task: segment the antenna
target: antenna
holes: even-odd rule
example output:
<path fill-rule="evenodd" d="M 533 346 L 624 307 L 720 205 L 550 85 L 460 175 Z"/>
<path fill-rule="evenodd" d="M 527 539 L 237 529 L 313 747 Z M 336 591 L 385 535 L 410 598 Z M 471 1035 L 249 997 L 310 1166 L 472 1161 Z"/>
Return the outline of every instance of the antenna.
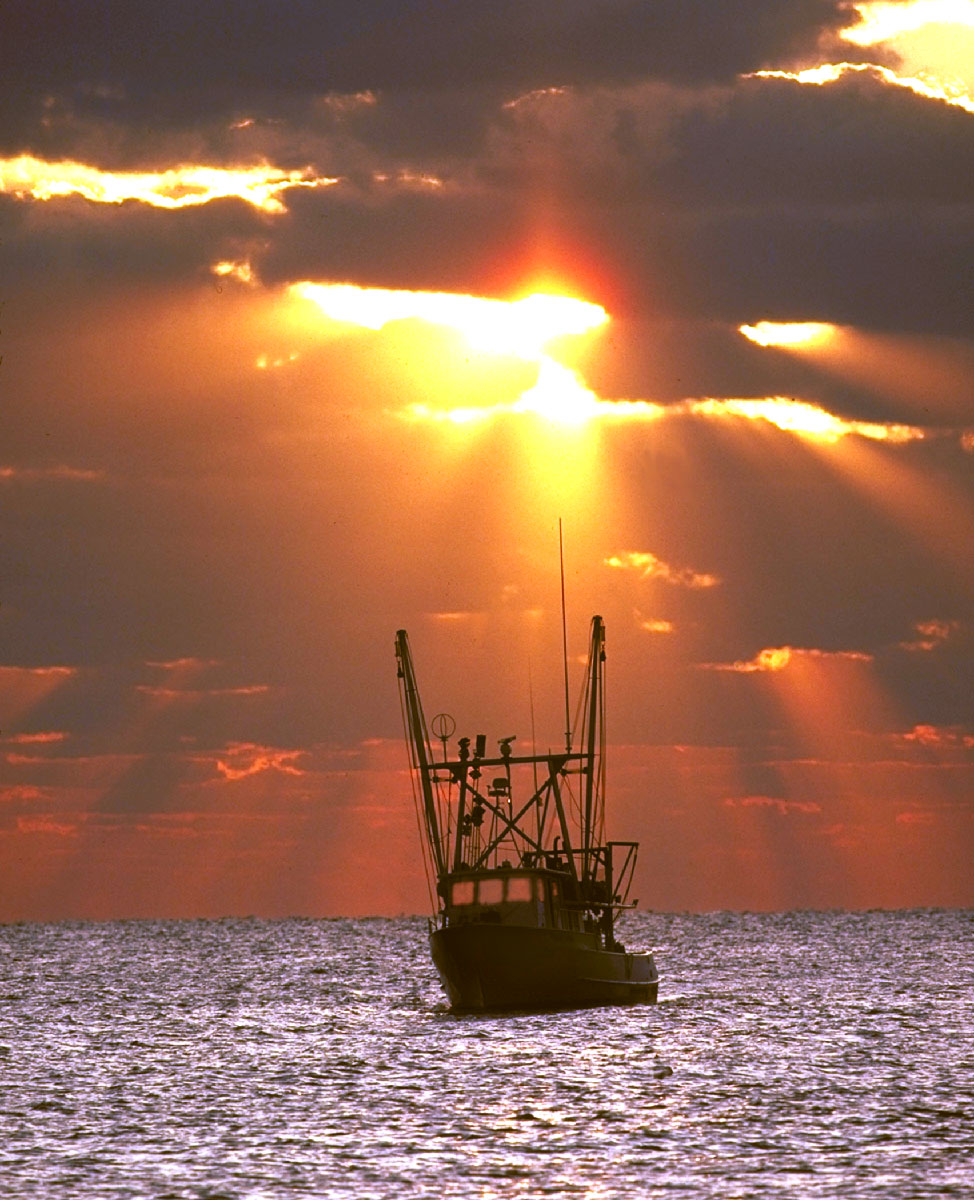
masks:
<path fill-rule="evenodd" d="M 566 724 L 565 728 L 566 744 L 566 751 L 571 754 L 572 744 L 572 735 L 570 709 L 567 639 L 567 631 L 564 560 L 562 526 L 562 518 L 558 519 L 561 595 L 561 608 L 563 643 L 564 684 L 565 710 Z"/>

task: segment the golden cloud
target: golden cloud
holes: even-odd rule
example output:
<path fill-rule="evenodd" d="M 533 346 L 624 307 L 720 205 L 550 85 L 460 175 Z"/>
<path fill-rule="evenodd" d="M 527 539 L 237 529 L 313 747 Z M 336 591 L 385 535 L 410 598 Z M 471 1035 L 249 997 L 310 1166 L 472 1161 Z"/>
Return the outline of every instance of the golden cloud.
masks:
<path fill-rule="evenodd" d="M 783 70 L 764 70 L 751 73 L 748 77 L 789 79 L 804 85 L 824 86 L 836 82 L 849 73 L 870 75 L 887 85 L 909 90 L 925 98 L 937 100 L 974 113 L 974 100 L 964 92 L 955 90 L 939 81 L 915 77 L 901 77 L 889 68 L 872 64 L 842 62 L 823 65 L 795 72 Z"/>
<path fill-rule="evenodd" d="M 840 660 L 866 662 L 873 661 L 873 656 L 867 653 L 858 651 L 828 651 L 815 648 L 799 648 L 786 646 L 782 647 L 762 649 L 753 659 L 723 663 L 702 663 L 697 665 L 702 669 L 741 673 L 774 672 L 783 670 L 795 661 L 803 659 L 828 660 Z"/>
<path fill-rule="evenodd" d="M 675 627 L 672 621 L 659 618 L 647 618 L 637 609 L 634 613 L 638 627 L 649 633 L 669 633 L 674 631 Z"/>
<path fill-rule="evenodd" d="M 817 322 L 786 323 L 767 321 L 761 321 L 753 325 L 746 324 L 739 326 L 739 332 L 749 340 L 763 347 L 782 347 L 801 346 L 826 340 L 834 334 L 836 326 L 830 324 Z"/>
<path fill-rule="evenodd" d="M 213 200 L 236 197 L 269 214 L 279 214 L 286 210 L 280 198 L 282 192 L 291 187 L 317 188 L 337 184 L 338 178 L 316 176 L 311 169 L 284 171 L 266 163 L 250 167 L 226 168 L 201 165 L 183 165 L 156 172 L 109 171 L 73 160 L 47 161 L 28 155 L 0 160 L 0 191 L 21 199 L 45 200 L 75 195 L 94 203 L 111 204 L 136 201 L 155 207 L 176 209 L 205 204 Z"/>
<path fill-rule="evenodd" d="M 613 569 L 630 570 L 637 572 L 644 578 L 658 578 L 668 583 L 693 589 L 714 587 L 722 581 L 715 575 L 696 572 L 688 568 L 674 568 L 649 552 L 631 551 L 609 557 L 603 560 L 605 565 Z"/>

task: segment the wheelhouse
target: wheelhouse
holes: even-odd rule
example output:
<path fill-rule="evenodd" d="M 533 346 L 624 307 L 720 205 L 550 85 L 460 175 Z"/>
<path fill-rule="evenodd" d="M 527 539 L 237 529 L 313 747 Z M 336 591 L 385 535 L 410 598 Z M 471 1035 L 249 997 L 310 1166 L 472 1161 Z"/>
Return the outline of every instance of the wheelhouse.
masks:
<path fill-rule="evenodd" d="M 442 881 L 441 892 L 444 925 L 487 923 L 579 930 L 581 925 L 579 912 L 566 907 L 566 900 L 572 888 L 571 876 L 563 872 L 502 868 L 495 871 L 451 874 Z"/>

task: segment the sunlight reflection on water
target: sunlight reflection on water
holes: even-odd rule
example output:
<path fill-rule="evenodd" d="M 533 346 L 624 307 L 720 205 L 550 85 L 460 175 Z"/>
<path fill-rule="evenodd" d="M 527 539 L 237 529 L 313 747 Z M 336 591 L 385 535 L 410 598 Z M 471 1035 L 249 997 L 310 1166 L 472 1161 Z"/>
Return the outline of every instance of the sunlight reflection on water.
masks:
<path fill-rule="evenodd" d="M 974 1193 L 969 1147 L 974 1083 L 972 912 L 664 915 L 632 914 L 626 932 L 633 947 L 655 944 L 664 979 L 658 1006 L 458 1018 L 448 1012 L 429 962 L 422 920 L 153 922 L 0 926 L 0 1196 L 45 1198 L 149 1196 L 174 1200 L 292 1196 L 465 1196 L 926 1197 Z"/>

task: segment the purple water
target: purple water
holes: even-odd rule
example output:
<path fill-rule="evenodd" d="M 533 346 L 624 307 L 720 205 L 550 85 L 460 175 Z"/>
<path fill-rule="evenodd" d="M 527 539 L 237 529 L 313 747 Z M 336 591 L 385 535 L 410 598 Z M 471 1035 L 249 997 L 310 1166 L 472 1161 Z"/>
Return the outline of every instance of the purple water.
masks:
<path fill-rule="evenodd" d="M 632 913 L 621 933 L 632 948 L 655 947 L 663 979 L 659 1005 L 534 1015 L 459 1017 L 449 1014 L 429 960 L 423 920 L 135 922 L 0 926 L 0 1196 L 46 1200 L 137 1197 L 174 1200 L 298 1197 L 773 1197 L 912 1198 L 974 1195 L 974 911 L 909 912 L 670 915 Z"/>

